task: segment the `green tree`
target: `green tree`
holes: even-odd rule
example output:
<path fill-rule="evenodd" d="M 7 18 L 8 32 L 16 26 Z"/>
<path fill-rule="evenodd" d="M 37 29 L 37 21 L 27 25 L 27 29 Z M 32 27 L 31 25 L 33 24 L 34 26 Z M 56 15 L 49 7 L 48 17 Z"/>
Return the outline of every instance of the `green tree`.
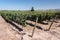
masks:
<path fill-rule="evenodd" d="M 32 6 L 31 11 L 34 11 L 34 7 L 33 8 Z"/>

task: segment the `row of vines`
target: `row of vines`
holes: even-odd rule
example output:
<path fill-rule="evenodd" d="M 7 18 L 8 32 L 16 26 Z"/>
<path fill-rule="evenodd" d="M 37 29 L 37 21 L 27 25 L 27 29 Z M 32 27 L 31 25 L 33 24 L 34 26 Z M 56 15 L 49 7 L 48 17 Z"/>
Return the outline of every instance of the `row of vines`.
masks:
<path fill-rule="evenodd" d="M 17 23 L 23 25 L 21 26 L 26 26 L 26 22 L 24 21 L 28 20 L 35 21 L 37 16 L 38 18 L 38 22 L 42 22 L 48 20 L 48 21 L 52 19 L 57 15 L 58 15 L 57 18 L 60 19 L 60 12 L 54 11 L 10 11 L 4 10 L 6 11 L 0 11 L 1 16 L 6 20 L 9 21 L 13 21 Z"/>

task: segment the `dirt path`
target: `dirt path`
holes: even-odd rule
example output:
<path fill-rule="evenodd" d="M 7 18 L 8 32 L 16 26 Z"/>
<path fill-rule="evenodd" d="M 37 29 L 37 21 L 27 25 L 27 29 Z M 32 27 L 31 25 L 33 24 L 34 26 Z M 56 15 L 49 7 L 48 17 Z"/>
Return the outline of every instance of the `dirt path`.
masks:
<path fill-rule="evenodd" d="M 6 22 L 5 21 L 0 15 L 0 40 L 20 40 L 19 35 L 16 31 L 12 30 L 11 25 L 10 25 Z"/>

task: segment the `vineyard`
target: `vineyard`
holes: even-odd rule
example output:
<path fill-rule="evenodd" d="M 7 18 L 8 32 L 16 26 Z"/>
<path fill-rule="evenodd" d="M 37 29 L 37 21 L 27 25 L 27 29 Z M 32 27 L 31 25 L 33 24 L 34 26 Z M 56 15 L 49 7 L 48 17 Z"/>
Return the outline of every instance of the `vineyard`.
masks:
<path fill-rule="evenodd" d="M 2 11 L 0 12 L 3 18 L 8 21 L 13 21 L 24 26 L 27 26 L 25 24 L 27 23 L 24 21 L 28 20 L 35 21 L 38 16 L 38 21 L 39 23 L 43 23 L 43 21 L 47 21 L 45 20 L 49 21 L 54 18 L 55 18 L 56 14 L 57 15 L 57 19 L 60 19 L 60 12 L 52 11 L 41 11 L 43 12 L 35 11 Z"/>
<path fill-rule="evenodd" d="M 22 26 L 23 27 L 27 27 L 27 25 L 30 20 L 32 22 L 30 23 L 34 25 L 34 29 L 33 27 L 32 32 L 33 30 L 31 38 L 32 37 L 33 37 L 34 32 L 35 28 L 35 26 L 36 28 L 38 23 L 43 25 L 42 26 L 44 25 L 42 24 L 46 25 L 47 24 L 48 26 L 49 22 L 52 22 L 49 27 L 49 30 L 47 31 L 49 31 L 53 23 L 54 22 L 56 22 L 53 20 L 60 20 L 60 12 L 59 11 L 51 10 L 39 11 L 32 11 L 34 10 L 28 11 L 18 11 L 20 10 L 17 11 L 5 10 L 1 11 L 0 12 L 1 16 L 7 21 L 5 22 L 13 22 L 17 24 Z M 36 23 L 34 24 L 32 23 Z M 41 27 L 40 29 L 42 29 Z M 45 29 L 44 31 L 46 31 Z M 27 21 L 28 19 L 28 22 Z M 45 22 L 44 23 L 44 21 L 45 21 Z M 18 27 L 18 29 L 19 29 L 19 28 Z M 21 38 L 21 40 L 22 40 L 22 39 Z"/>

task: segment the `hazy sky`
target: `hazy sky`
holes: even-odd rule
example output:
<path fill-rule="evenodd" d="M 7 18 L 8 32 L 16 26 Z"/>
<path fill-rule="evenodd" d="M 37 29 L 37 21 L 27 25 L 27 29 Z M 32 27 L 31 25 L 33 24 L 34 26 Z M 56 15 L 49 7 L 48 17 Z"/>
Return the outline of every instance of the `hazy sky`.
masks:
<path fill-rule="evenodd" d="M 30 10 L 33 5 L 35 9 L 60 9 L 60 0 L 0 0 L 0 10 L 10 10 L 8 9 L 13 10 L 18 10 L 16 9 L 23 10 Z"/>

